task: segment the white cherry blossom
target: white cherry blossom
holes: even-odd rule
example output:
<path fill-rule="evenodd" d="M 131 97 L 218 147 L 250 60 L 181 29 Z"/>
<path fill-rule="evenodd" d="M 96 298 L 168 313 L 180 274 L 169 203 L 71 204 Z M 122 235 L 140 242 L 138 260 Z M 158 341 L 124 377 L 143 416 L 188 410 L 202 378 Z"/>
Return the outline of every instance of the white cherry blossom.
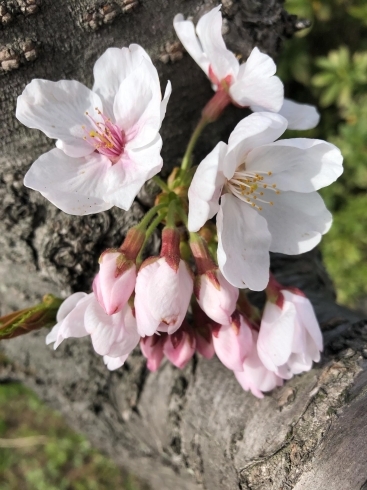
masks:
<path fill-rule="evenodd" d="M 200 164 L 195 174 L 189 190 L 189 231 L 197 231 L 217 213 L 218 247 L 218 265 L 225 278 L 236 287 L 262 290 L 266 287 L 269 277 L 269 251 L 293 255 L 307 252 L 316 246 L 331 226 L 332 218 L 317 190 L 334 182 L 342 173 L 342 157 L 338 148 L 325 141 L 299 138 L 275 141 L 287 129 L 287 120 L 278 114 L 257 112 L 243 119 L 231 133 L 228 144 L 220 142 Z"/>
<path fill-rule="evenodd" d="M 311 303 L 300 291 L 281 289 L 276 301 L 267 301 L 261 322 L 257 346 L 258 354 L 265 367 L 284 379 L 289 379 L 294 375 L 311 369 L 313 361 L 318 362 L 320 358 L 320 353 L 323 349 L 323 343 L 322 334 Z"/>
<path fill-rule="evenodd" d="M 194 24 L 189 20 L 185 20 L 182 14 L 177 14 L 174 19 L 174 27 L 178 37 L 187 51 L 206 74 L 212 83 L 214 90 L 226 90 L 233 102 L 243 107 L 246 106 L 257 105 L 276 112 L 280 110 L 283 103 L 283 85 L 279 78 L 275 76 L 276 66 L 272 58 L 262 52 L 255 46 L 245 63 L 240 64 L 234 53 L 226 48 L 222 35 L 222 16 L 220 10 L 221 6 L 217 6 L 209 12 L 201 17 L 195 29 Z"/>
<path fill-rule="evenodd" d="M 25 177 L 24 185 L 38 191 L 60 209 L 69 214 L 82 215 L 103 211 L 115 206 L 128 210 L 144 182 L 159 172 L 162 166 L 161 150 L 162 142 L 159 131 L 171 90 L 171 86 L 168 82 L 163 102 L 157 72 L 146 52 L 137 44 L 127 48 L 109 48 L 97 61 L 94 67 L 95 84 L 92 90 L 73 80 L 50 81 L 37 79 L 33 80 L 18 98 L 16 116 L 26 126 L 43 131 L 48 137 L 56 139 L 56 148 L 44 154 L 34 162 Z"/>

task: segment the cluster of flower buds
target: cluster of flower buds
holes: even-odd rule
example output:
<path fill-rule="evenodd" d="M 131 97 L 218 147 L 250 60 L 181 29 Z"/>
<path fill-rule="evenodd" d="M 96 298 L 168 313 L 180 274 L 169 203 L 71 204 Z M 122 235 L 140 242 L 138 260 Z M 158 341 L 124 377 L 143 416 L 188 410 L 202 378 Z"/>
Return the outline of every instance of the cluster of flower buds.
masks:
<path fill-rule="evenodd" d="M 100 259 L 100 269 L 94 280 L 92 293 L 75 293 L 63 302 L 57 314 L 57 323 L 46 339 L 56 347 L 66 338 L 90 336 L 95 350 L 110 370 L 120 368 L 138 343 L 151 371 L 156 371 L 164 358 L 182 369 L 196 352 L 209 359 L 215 354 L 232 371 L 243 388 L 260 397 L 294 375 L 310 369 L 314 361 L 318 361 L 323 347 L 320 329 L 310 302 L 301 291 L 281 286 L 269 273 L 270 253 L 299 254 L 313 249 L 331 226 L 332 218 L 317 191 L 335 181 L 342 173 L 342 157 L 337 147 L 324 141 L 304 138 L 279 139 L 287 129 L 305 130 L 317 125 L 319 118 L 316 108 L 284 99 L 282 82 L 276 75 L 275 61 L 255 47 L 242 65 L 235 54 L 226 48 L 221 32 L 222 22 L 219 6 L 201 17 L 196 27 L 179 13 L 174 20 L 174 28 L 183 45 L 209 78 L 215 94 L 203 109 L 201 118 L 184 152 L 181 167 L 174 169 L 166 182 L 157 176 L 162 167 L 160 130 L 171 91 L 169 81 L 163 99 L 158 74 L 148 54 L 138 45 L 120 49 L 110 48 L 97 61 L 94 68 L 95 83 L 92 90 L 75 81 L 50 82 L 45 80 L 33 80 L 18 99 L 17 118 L 26 125 L 41 130 L 56 141 L 56 148 L 38 158 L 26 174 L 25 185 L 36 190 L 66 213 L 82 215 L 104 211 L 114 206 L 127 210 L 146 181 L 152 178 L 161 189 L 154 207 L 128 233 L 121 248 L 105 250 Z M 218 119 L 227 106 L 231 104 L 249 108 L 254 112 L 237 123 L 227 142 L 219 142 L 193 172 L 193 149 L 203 129 Z M 163 225 L 160 255 L 144 259 L 145 248 L 153 232 Z M 267 300 L 262 313 L 248 301 L 245 288 L 266 292 Z"/>

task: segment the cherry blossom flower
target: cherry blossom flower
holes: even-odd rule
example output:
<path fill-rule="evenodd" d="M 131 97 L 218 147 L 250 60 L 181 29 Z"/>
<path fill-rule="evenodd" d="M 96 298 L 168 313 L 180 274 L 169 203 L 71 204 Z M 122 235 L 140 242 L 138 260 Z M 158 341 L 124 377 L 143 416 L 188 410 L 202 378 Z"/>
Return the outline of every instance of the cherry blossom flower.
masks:
<path fill-rule="evenodd" d="M 68 214 L 83 215 L 103 211 L 115 206 L 127 210 L 144 183 L 162 169 L 161 147 L 162 143 L 159 131 L 171 90 L 169 82 L 162 102 L 158 75 L 147 53 L 137 44 L 127 48 L 109 48 L 97 61 L 94 67 L 95 82 L 92 90 L 73 80 L 63 80 L 56 82 L 38 79 L 33 80 L 18 98 L 16 116 L 26 126 L 41 130 L 49 137 L 57 140 L 56 148 L 44 154 L 36 160 L 27 173 L 24 182 L 27 187 L 37 190 L 59 208 Z"/>
<path fill-rule="evenodd" d="M 177 14 L 173 22 L 176 33 L 184 47 L 208 77 L 212 83 L 214 90 L 226 92 L 232 101 L 242 107 L 246 106 L 257 105 L 276 112 L 280 110 L 283 103 L 283 85 L 279 78 L 275 76 L 276 66 L 273 60 L 267 55 L 262 53 L 255 47 L 245 63 L 240 64 L 235 54 L 226 48 L 222 35 L 222 18 L 220 10 L 221 6 L 217 6 L 209 12 L 201 17 L 195 29 L 194 24 L 189 20 L 185 20 L 182 14 Z"/>
<path fill-rule="evenodd" d="M 294 290 L 280 289 L 276 299 L 267 301 L 262 318 L 257 346 L 258 354 L 265 367 L 284 379 L 289 379 L 294 375 L 311 369 L 313 361 L 318 362 L 320 358 L 320 353 L 323 349 L 322 334 L 312 306 L 310 302 L 300 290 Z"/>
<path fill-rule="evenodd" d="M 331 226 L 332 218 L 317 190 L 334 182 L 342 173 L 342 157 L 338 148 L 331 144 L 320 140 L 298 138 L 275 141 L 287 129 L 287 120 L 278 114 L 258 112 L 244 118 L 231 133 L 228 144 L 220 142 L 200 164 L 195 174 L 189 190 L 189 214 L 188 229 L 193 232 L 198 230 L 217 213 L 218 249 L 218 265 L 225 278 L 233 285 L 239 288 L 247 287 L 254 290 L 263 290 L 269 281 L 269 251 L 293 255 L 306 252 L 315 247 Z"/>
<path fill-rule="evenodd" d="M 65 300 L 59 309 L 57 316 L 57 323 L 46 337 L 46 344 L 54 343 L 54 350 L 58 347 L 64 339 L 71 337 L 78 338 L 90 335 L 94 349 L 99 355 L 103 356 L 107 355 L 113 358 L 128 355 L 137 345 L 140 337 L 137 332 L 136 323 L 131 307 L 127 304 L 121 312 L 111 315 L 107 315 L 93 294 L 79 293 L 75 293 Z"/>
<path fill-rule="evenodd" d="M 258 333 L 252 329 L 253 343 L 253 347 L 250 353 L 245 359 L 243 363 L 243 371 L 234 371 L 235 377 L 245 391 L 251 391 L 253 395 L 260 399 L 264 397 L 263 392 L 267 392 L 273 390 L 274 388 L 283 384 L 283 379 L 272 371 L 266 368 L 260 359 L 256 347 L 258 337 Z"/>
<path fill-rule="evenodd" d="M 219 327 L 213 330 L 213 341 L 215 352 L 222 363 L 229 369 L 236 371 L 241 371 L 243 368 L 243 363 L 246 357 L 250 354 L 253 349 L 253 343 L 251 331 L 251 327 L 243 316 L 235 312 L 232 317 L 230 324 L 218 326 Z"/>

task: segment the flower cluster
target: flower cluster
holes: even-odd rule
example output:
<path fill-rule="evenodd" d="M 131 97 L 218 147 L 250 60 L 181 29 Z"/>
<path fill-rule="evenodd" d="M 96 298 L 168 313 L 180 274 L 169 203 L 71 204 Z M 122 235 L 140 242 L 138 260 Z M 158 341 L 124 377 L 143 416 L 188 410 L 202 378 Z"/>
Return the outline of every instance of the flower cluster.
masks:
<path fill-rule="evenodd" d="M 321 332 L 310 302 L 299 289 L 281 286 L 269 272 L 270 252 L 301 254 L 314 248 L 331 226 L 332 218 L 317 191 L 335 181 L 342 173 L 342 157 L 337 147 L 324 141 L 304 138 L 279 139 L 288 128 L 302 130 L 316 126 L 320 117 L 315 108 L 283 99 L 283 83 L 275 76 L 276 66 L 272 59 L 255 47 L 245 62 L 240 64 L 236 55 L 226 48 L 221 32 L 222 22 L 220 6 L 201 17 L 196 27 L 179 13 L 173 20 L 176 33 L 187 51 L 207 75 L 215 93 L 203 109 L 201 118 L 184 153 L 181 167 L 174 169 L 166 182 L 157 176 L 162 167 L 160 130 L 171 91 L 169 81 L 163 98 L 157 72 L 147 53 L 138 45 L 108 49 L 95 64 L 93 91 L 75 81 L 52 82 L 33 79 L 18 99 L 17 118 L 28 127 L 39 129 L 56 140 L 56 148 L 41 156 L 25 175 L 25 185 L 38 191 L 63 211 L 75 215 L 83 215 L 107 210 L 114 206 L 127 210 L 146 181 L 153 178 L 161 190 L 154 206 L 137 225 L 130 229 L 122 245 L 103 252 L 91 294 L 78 292 L 65 299 L 58 311 L 56 324 L 47 337 L 47 343 L 53 343 L 56 349 L 65 338 L 90 336 L 94 348 L 111 371 L 121 367 L 138 344 L 150 370 L 156 372 L 165 357 L 178 368 L 183 368 L 196 352 L 209 359 L 215 354 L 224 365 L 231 370 L 242 387 L 260 397 L 294 375 L 308 370 L 319 360 L 323 345 Z M 252 109 L 252 114 L 242 119 L 233 130 L 227 143 L 220 141 L 192 172 L 192 150 L 206 125 L 217 120 L 228 105 L 233 104 Z M 152 234 L 163 225 L 160 255 L 146 258 L 145 249 Z M 248 300 L 246 289 L 265 292 L 267 299 L 262 312 Z"/>

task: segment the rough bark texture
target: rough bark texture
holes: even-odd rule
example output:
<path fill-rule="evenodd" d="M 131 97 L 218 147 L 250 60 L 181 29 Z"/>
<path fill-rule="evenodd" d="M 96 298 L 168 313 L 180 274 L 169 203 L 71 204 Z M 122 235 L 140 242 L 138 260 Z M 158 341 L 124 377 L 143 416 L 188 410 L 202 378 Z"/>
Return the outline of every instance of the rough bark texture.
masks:
<path fill-rule="evenodd" d="M 312 299 L 325 332 L 327 347 L 322 363 L 307 374 L 295 378 L 260 402 L 242 391 L 232 375 L 219 362 L 194 359 L 182 373 L 166 363 L 156 375 L 148 373 L 140 353 L 134 353 L 121 371 L 109 373 L 92 350 L 88 339 L 66 342 L 55 352 L 44 345 L 45 331 L 2 343 L 1 349 L 16 362 L 1 373 L 1 377 L 22 379 L 47 401 L 63 413 L 73 427 L 83 432 L 99 447 L 105 450 L 119 463 L 148 480 L 154 490 L 235 489 L 359 490 L 367 487 L 366 453 L 367 415 L 365 408 L 367 377 L 367 326 L 352 313 L 335 305 L 331 285 L 323 269 L 318 253 L 313 252 L 297 258 L 274 257 L 273 266 L 280 280 L 304 289 Z M 41 133 L 23 128 L 14 117 L 16 97 L 32 78 L 75 79 L 91 85 L 93 63 L 106 48 L 137 42 L 146 47 L 156 63 L 163 82 L 170 78 L 174 90 L 163 129 L 165 167 L 168 171 L 177 161 L 211 89 L 205 77 L 176 42 L 171 25 L 173 15 L 178 12 L 197 17 L 218 2 L 201 0 L 159 0 L 100 2 L 88 0 L 7 0 L 0 1 L 1 199 L 0 243 L 2 251 L 0 265 L 2 281 L 0 290 L 2 314 L 33 303 L 48 291 L 63 296 L 75 290 L 89 290 L 98 254 L 105 248 L 119 244 L 128 228 L 151 202 L 152 190 L 144 189 L 129 213 L 118 210 L 87 217 L 72 217 L 61 213 L 36 193 L 22 186 L 22 176 L 36 157 L 53 146 Z M 226 41 L 234 51 L 246 57 L 254 45 L 275 57 L 283 40 L 295 31 L 296 21 L 282 10 L 282 0 L 225 0 L 222 5 L 227 27 Z M 198 159 L 221 138 L 225 138 L 244 111 L 228 110 L 222 121 L 206 131 L 196 154 Z"/>

